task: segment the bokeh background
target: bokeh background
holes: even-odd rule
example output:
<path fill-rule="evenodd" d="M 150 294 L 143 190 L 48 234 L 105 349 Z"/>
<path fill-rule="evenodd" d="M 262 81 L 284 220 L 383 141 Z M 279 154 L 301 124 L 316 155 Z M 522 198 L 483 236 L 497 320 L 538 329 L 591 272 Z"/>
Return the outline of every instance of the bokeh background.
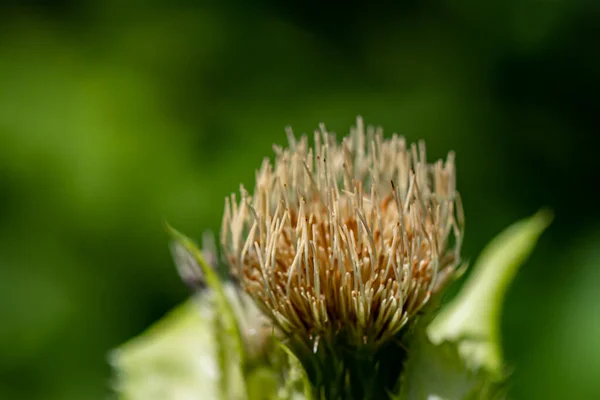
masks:
<path fill-rule="evenodd" d="M 600 399 L 600 204 L 598 164 L 600 100 L 600 2 L 592 0 L 492 0 L 367 2 L 362 0 L 342 2 L 256 0 L 190 1 L 4 1 L 0 7 L 0 399 L 60 400 L 105 399 L 109 392 L 108 351 L 145 329 L 189 294 L 173 268 L 162 223 L 164 219 L 197 239 L 207 229 L 218 231 L 224 198 L 242 182 L 251 188 L 254 170 L 271 151 L 271 143 L 285 143 L 284 127 L 290 123 L 297 133 L 312 132 L 320 121 L 338 133 L 345 133 L 357 114 L 391 132 L 403 133 L 409 140 L 426 139 L 430 157 L 442 157 L 449 148 L 457 151 L 458 179 L 468 219 L 464 255 L 472 261 L 496 232 L 545 205 L 555 210 L 555 221 L 509 291 L 503 318 L 503 342 L 513 373 L 511 396 L 516 399 Z"/>

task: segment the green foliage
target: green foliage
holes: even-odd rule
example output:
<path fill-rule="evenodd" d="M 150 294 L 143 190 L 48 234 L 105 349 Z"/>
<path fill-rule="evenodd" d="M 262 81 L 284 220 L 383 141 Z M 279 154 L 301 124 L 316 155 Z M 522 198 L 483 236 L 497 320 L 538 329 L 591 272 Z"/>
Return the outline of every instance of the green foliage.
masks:
<path fill-rule="evenodd" d="M 284 351 L 288 358 L 289 366 L 286 376 L 284 388 L 283 392 L 286 398 L 290 400 L 314 400 L 313 391 L 308 377 L 304 368 L 294 353 L 284 344 L 280 342 L 280 348 Z"/>
<path fill-rule="evenodd" d="M 111 362 L 115 372 L 114 387 L 121 400 L 176 400 L 200 397 L 209 400 L 245 399 L 252 400 L 310 400 L 310 388 L 304 372 L 296 358 L 284 346 L 271 349 L 275 353 L 258 364 L 242 368 L 240 355 L 232 349 L 231 331 L 224 328 L 223 315 L 228 312 L 213 291 L 206 291 L 174 310 L 143 334 L 127 343 L 112 353 Z"/>
<path fill-rule="evenodd" d="M 483 250 L 468 279 L 458 296 L 444 308 L 427 329 L 428 336 L 434 344 L 440 344 L 446 341 L 456 343 L 460 354 L 470 369 L 482 368 L 497 378 L 501 378 L 504 373 L 500 337 L 500 316 L 505 294 L 509 285 L 520 267 L 532 251 L 539 237 L 549 224 L 552 218 L 548 211 L 542 210 L 532 217 L 518 222 L 509 227 L 499 235 Z"/>
<path fill-rule="evenodd" d="M 517 271 L 533 250 L 539 237 L 551 222 L 551 214 L 547 211 L 540 211 L 536 215 L 513 224 L 497 236 L 482 252 L 467 281 L 457 296 L 437 314 L 431 322 L 422 323 L 411 336 L 409 357 L 405 367 L 397 400 L 425 400 L 433 398 L 443 400 L 490 400 L 502 398 L 505 375 L 505 366 L 501 355 L 500 326 L 500 314 L 506 291 Z"/>
<path fill-rule="evenodd" d="M 168 225 L 165 226 L 175 243 L 191 255 L 200 267 L 205 280 L 210 289 L 203 294 L 197 304 L 187 304 L 137 341 L 116 352 L 114 364 L 119 372 L 119 387 L 125 399 L 164 398 L 168 395 L 177 400 L 178 389 L 188 393 L 202 393 L 210 398 L 240 400 L 246 399 L 247 388 L 244 373 L 246 358 L 238 323 L 232 305 L 227 297 L 223 283 L 213 268 L 207 264 L 201 252 L 192 241 Z M 187 367 L 191 371 L 185 372 L 183 380 L 172 382 L 156 388 L 156 382 L 166 382 L 160 378 L 161 371 L 169 376 Z M 268 383 L 268 375 L 256 371 L 251 377 L 252 388 Z M 157 360 L 145 359 L 145 354 L 158 354 Z M 210 371 L 200 372 L 199 367 L 203 362 L 207 362 L 206 366 Z M 145 361 L 141 370 L 137 369 L 136 359 Z M 194 354 L 194 349 L 198 346 L 207 346 L 198 354 Z M 164 357 L 162 344 L 168 348 L 168 356 Z M 173 348 L 169 348 L 169 338 L 173 338 Z M 139 386 L 129 383 L 137 380 L 142 382 Z M 181 339 L 182 343 L 174 342 Z"/>
<path fill-rule="evenodd" d="M 117 387 L 123 400 L 174 399 L 178 392 L 211 400 L 309 400 L 329 397 L 317 387 L 313 387 L 295 354 L 283 343 L 271 349 L 274 357 L 266 357 L 251 369 L 244 366 L 246 352 L 235 313 L 222 283 L 213 269 L 205 263 L 201 253 L 191 240 L 169 227 L 171 236 L 191 254 L 202 268 L 208 287 L 197 303 L 187 303 L 140 337 L 115 352 L 114 363 L 117 374 Z M 388 394 L 393 400 L 425 400 L 434 398 L 444 400 L 493 400 L 502 396 L 503 366 L 499 329 L 501 308 L 507 288 L 520 266 L 532 251 L 538 238 L 551 221 L 549 212 L 542 211 L 532 217 L 516 223 L 497 236 L 482 253 L 461 292 L 431 320 L 432 314 L 424 316 L 405 337 L 408 356 L 397 384 L 397 393 Z M 347 377 L 341 384 L 353 388 L 365 377 L 364 371 Z M 386 373 L 390 368 L 371 364 L 371 371 Z M 275 355 L 280 352 L 288 357 L 284 363 Z M 336 360 L 331 359 L 331 368 L 335 368 Z M 362 394 L 370 391 L 363 387 Z M 322 382 L 324 389 L 328 382 Z"/>
<path fill-rule="evenodd" d="M 464 400 L 474 390 L 480 386 L 484 378 L 479 374 L 466 370 L 459 356 L 455 345 L 447 343 L 437 346 L 432 344 L 421 329 L 411 342 L 410 347 L 410 355 L 404 366 L 404 373 L 400 382 L 398 395 L 391 396 L 393 400 L 426 400 L 432 398 L 447 400 Z"/>
<path fill-rule="evenodd" d="M 295 357 L 284 345 L 264 347 L 269 353 L 262 356 L 254 350 L 245 347 L 257 344 L 251 341 L 244 341 L 241 320 L 253 315 L 241 315 L 247 308 L 241 307 L 231 282 L 222 281 L 214 269 L 206 263 L 202 253 L 190 239 L 167 225 L 167 230 L 177 246 L 181 247 L 194 258 L 200 268 L 207 287 L 198 294 L 194 300 L 182 305 L 142 335 L 114 352 L 112 359 L 116 377 L 115 388 L 123 400 L 162 399 L 166 400 L 200 396 L 213 400 L 293 400 L 310 399 L 306 375 Z M 247 357 L 248 352 L 254 354 L 253 360 Z"/>
<path fill-rule="evenodd" d="M 223 372 L 218 363 L 218 341 L 214 327 L 217 316 L 208 296 L 202 296 L 197 299 L 191 300 L 178 307 L 142 335 L 132 340 L 113 352 L 110 359 L 115 370 L 115 386 L 122 400 L 174 400 L 197 397 L 200 392 L 208 399 L 222 399 L 219 381 Z"/>
<path fill-rule="evenodd" d="M 202 275 L 211 293 L 214 294 L 215 308 L 218 316 L 215 320 L 217 346 L 218 352 L 218 363 L 222 373 L 220 377 L 221 394 L 223 398 L 232 399 L 243 398 L 244 388 L 234 382 L 231 382 L 231 378 L 240 374 L 240 370 L 245 368 L 246 356 L 242 337 L 233 306 L 230 302 L 225 292 L 224 286 L 215 270 L 205 260 L 201 252 L 193 241 L 167 224 L 166 228 L 176 245 L 182 246 L 194 259 L 201 269 Z M 237 381 L 244 382 L 238 377 Z"/>

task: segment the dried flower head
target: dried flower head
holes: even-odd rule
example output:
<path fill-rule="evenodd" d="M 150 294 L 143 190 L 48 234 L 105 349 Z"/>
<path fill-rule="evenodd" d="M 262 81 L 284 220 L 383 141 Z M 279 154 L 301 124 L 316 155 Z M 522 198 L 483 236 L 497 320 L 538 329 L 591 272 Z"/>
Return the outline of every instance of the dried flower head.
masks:
<path fill-rule="evenodd" d="M 314 136 L 314 147 L 309 147 L 306 135 L 297 141 L 288 128 L 289 148 L 274 147 L 276 155 L 274 165 L 266 158 L 256 174 L 256 188 L 252 196 L 242 187 L 239 203 L 234 195 L 226 199 L 221 238 L 227 262 L 244 289 L 282 332 L 315 347 L 320 339 L 331 340 L 343 337 L 344 343 L 352 345 L 371 344 L 376 346 L 395 336 L 454 270 L 459 260 L 463 221 L 461 207 L 455 187 L 454 153 L 449 153 L 445 162 L 427 163 L 424 142 L 408 147 L 404 138 L 395 134 L 389 139 L 384 139 L 381 130 L 365 126 L 359 117 L 357 123 L 339 145 L 322 124 Z"/>

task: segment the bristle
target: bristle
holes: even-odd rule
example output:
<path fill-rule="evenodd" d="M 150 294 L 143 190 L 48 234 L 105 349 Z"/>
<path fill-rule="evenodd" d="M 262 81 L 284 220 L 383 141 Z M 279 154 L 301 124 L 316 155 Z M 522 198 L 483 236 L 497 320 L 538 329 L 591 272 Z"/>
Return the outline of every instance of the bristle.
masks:
<path fill-rule="evenodd" d="M 275 163 L 265 161 L 257 173 L 255 191 L 251 197 L 242 187 L 240 202 L 233 195 L 226 199 L 221 238 L 227 261 L 247 292 L 282 331 L 305 339 L 308 346 L 316 349 L 320 340 L 333 337 L 343 328 L 352 333 L 352 343 L 379 343 L 395 335 L 428 300 L 439 276 L 446 276 L 458 264 L 464 224 L 462 206 L 455 188 L 454 153 L 450 153 L 445 162 L 427 163 L 424 141 L 407 146 L 405 139 L 397 135 L 385 141 L 380 128 L 365 127 L 360 117 L 348 136 L 339 145 L 322 123 L 314 134 L 314 149 L 309 147 L 307 136 L 296 139 L 290 128 L 286 129 L 289 148 L 275 147 Z"/>

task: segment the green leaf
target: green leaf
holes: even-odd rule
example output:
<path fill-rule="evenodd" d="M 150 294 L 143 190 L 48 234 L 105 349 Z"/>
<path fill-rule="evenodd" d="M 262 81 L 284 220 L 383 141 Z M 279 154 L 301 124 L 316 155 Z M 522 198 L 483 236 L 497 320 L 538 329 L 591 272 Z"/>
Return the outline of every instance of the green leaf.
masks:
<path fill-rule="evenodd" d="M 216 337 L 212 324 L 214 310 L 208 298 L 202 297 L 199 302 L 189 301 L 178 307 L 144 333 L 111 353 L 111 362 L 115 371 L 115 386 L 121 400 L 168 400 L 197 399 L 200 393 L 205 400 L 221 399 L 219 381 L 221 372 L 215 355 Z"/>
<path fill-rule="evenodd" d="M 193 241 L 167 224 L 165 224 L 167 231 L 175 242 L 183 247 L 195 260 L 201 268 L 207 285 L 211 289 L 215 292 L 215 298 L 219 312 L 222 318 L 223 327 L 227 334 L 231 336 L 234 349 L 243 359 L 245 354 L 243 345 L 243 341 L 234 310 L 225 292 L 224 286 L 216 272 L 205 260 L 201 252 Z"/>
<path fill-rule="evenodd" d="M 247 372 L 246 377 L 247 398 L 251 400 L 276 400 L 277 398 L 278 387 L 280 382 L 278 373 L 268 365 L 261 365 Z"/>
<path fill-rule="evenodd" d="M 405 364 L 397 394 L 390 394 L 390 398 L 396 400 L 466 400 L 471 399 L 484 400 L 501 398 L 503 394 L 502 379 L 503 368 L 499 332 L 501 306 L 507 289 L 518 269 L 532 251 L 538 238 L 551 221 L 551 214 L 545 210 L 529 218 L 515 223 L 500 234 L 485 248 L 474 267 L 473 272 L 456 298 L 429 322 L 431 315 L 427 315 L 408 336 L 409 356 Z"/>
<path fill-rule="evenodd" d="M 312 390 L 312 386 L 304 368 L 299 360 L 290 348 L 281 342 L 278 342 L 279 348 L 287 355 L 288 363 L 286 370 L 285 386 L 281 398 L 283 400 L 313 400 Z"/>
<path fill-rule="evenodd" d="M 472 273 L 456 298 L 445 307 L 427 328 L 427 335 L 433 344 L 439 345 L 445 342 L 451 342 L 457 344 L 459 354 L 470 370 L 484 369 L 497 379 L 501 379 L 503 374 L 503 363 L 500 340 L 500 317 L 504 296 L 519 267 L 527 258 L 532 251 L 539 237 L 551 222 L 552 216 L 548 210 L 542 210 L 533 216 L 513 224 L 496 237 L 483 251 L 475 265 Z"/>
<path fill-rule="evenodd" d="M 262 325 L 263 317 L 249 297 L 245 297 L 231 282 L 221 280 L 217 273 L 205 260 L 201 252 L 192 241 L 167 225 L 167 229 L 173 239 L 175 262 L 185 264 L 178 267 L 190 281 L 203 281 L 207 285 L 196 297 L 196 302 L 190 302 L 179 307 L 143 334 L 114 352 L 112 359 L 117 378 L 116 389 L 123 400 L 173 399 L 242 400 L 276 400 L 282 383 L 282 370 L 290 365 L 273 365 L 274 353 L 270 356 L 265 353 L 273 338 L 266 335 Z M 284 400 L 300 399 L 292 394 Z M 288 358 L 279 350 L 283 359 Z"/>
<path fill-rule="evenodd" d="M 410 342 L 409 356 L 404 366 L 404 372 L 400 381 L 398 395 L 390 394 L 390 400 L 464 400 L 475 390 L 483 386 L 485 381 L 483 376 L 466 369 L 459 356 L 456 346 L 447 342 L 437 346 L 429 341 L 422 327 L 418 327 Z M 477 400 L 486 400 L 489 398 L 479 395 Z"/>
<path fill-rule="evenodd" d="M 219 398 L 225 400 L 246 399 L 246 391 L 243 373 L 246 363 L 246 357 L 243 339 L 235 311 L 228 297 L 223 283 L 214 269 L 206 261 L 201 252 L 193 241 L 167 224 L 166 229 L 176 244 L 184 248 L 193 258 L 202 271 L 203 278 L 207 285 L 210 293 L 213 294 L 216 317 L 214 321 L 216 328 L 217 361 L 221 372 L 219 381 L 221 390 Z"/>
<path fill-rule="evenodd" d="M 244 367 L 246 363 L 245 351 L 238 320 L 227 293 L 232 291 L 228 283 L 223 283 L 213 268 L 206 263 L 201 252 L 191 240 L 167 225 L 167 229 L 176 244 L 186 251 L 194 260 L 200 269 L 208 288 L 197 296 L 198 303 L 189 302 L 175 310 L 143 334 L 114 352 L 112 360 L 117 379 L 116 388 L 123 400 L 130 400 L 200 398 L 211 400 L 247 400 L 246 383 L 244 373 Z"/>
<path fill-rule="evenodd" d="M 240 356 L 232 349 L 230 341 L 222 326 L 222 315 L 215 298 L 214 292 L 207 291 L 178 307 L 144 333 L 113 352 L 111 358 L 116 377 L 115 388 L 122 400 L 166 400 L 195 399 L 200 398 L 210 400 L 248 399 L 245 378 L 240 361 Z"/>

